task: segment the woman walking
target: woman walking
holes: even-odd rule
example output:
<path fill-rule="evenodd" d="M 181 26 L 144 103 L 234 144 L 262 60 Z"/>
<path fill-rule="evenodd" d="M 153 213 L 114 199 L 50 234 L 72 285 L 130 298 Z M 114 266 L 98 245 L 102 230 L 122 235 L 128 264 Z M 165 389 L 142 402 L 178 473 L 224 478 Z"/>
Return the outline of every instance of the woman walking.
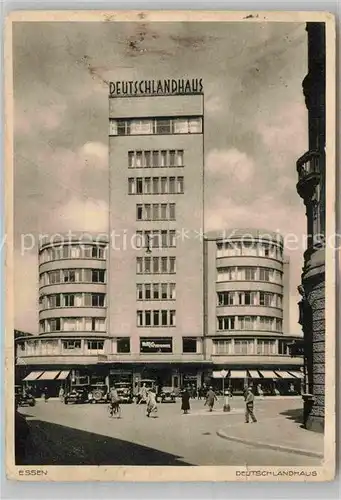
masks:
<path fill-rule="evenodd" d="M 150 417 L 150 414 L 153 412 L 157 413 L 156 395 L 153 389 L 150 389 L 147 396 L 147 406 L 146 413 L 147 417 Z"/>
<path fill-rule="evenodd" d="M 190 395 L 188 390 L 186 389 L 182 392 L 181 396 L 182 404 L 181 409 L 183 410 L 183 414 L 188 414 L 188 412 L 190 409 Z"/>
<path fill-rule="evenodd" d="M 218 399 L 211 385 L 210 387 L 206 397 L 205 405 L 208 405 L 210 413 L 211 412 L 213 411 L 213 409 L 215 401 L 218 401 Z"/>

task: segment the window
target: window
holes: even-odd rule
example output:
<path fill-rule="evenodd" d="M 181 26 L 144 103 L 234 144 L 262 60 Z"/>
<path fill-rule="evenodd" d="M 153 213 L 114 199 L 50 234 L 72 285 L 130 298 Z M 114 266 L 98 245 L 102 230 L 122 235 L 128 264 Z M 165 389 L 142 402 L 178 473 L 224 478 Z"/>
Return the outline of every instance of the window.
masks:
<path fill-rule="evenodd" d="M 128 194 L 135 194 L 135 179 L 133 178 L 129 178 L 128 181 Z"/>
<path fill-rule="evenodd" d="M 260 325 L 260 330 L 268 331 L 272 331 L 273 329 L 273 319 L 275 318 L 265 316 L 261 316 L 259 319 Z"/>
<path fill-rule="evenodd" d="M 104 307 L 105 298 L 105 294 L 94 294 L 96 293 L 92 294 L 92 307 Z"/>
<path fill-rule="evenodd" d="M 172 124 L 170 119 L 157 119 L 156 122 L 156 134 L 171 134 L 172 130 Z"/>
<path fill-rule="evenodd" d="M 244 339 L 234 339 L 234 354 L 239 355 L 251 355 L 255 353 L 254 344 L 254 340 Z"/>
<path fill-rule="evenodd" d="M 253 305 L 252 299 L 253 297 L 252 298 L 252 293 L 250 292 L 244 292 L 244 304 L 247 305 Z"/>
<path fill-rule="evenodd" d="M 143 179 L 141 178 L 136 178 L 136 194 L 143 194 Z"/>
<path fill-rule="evenodd" d="M 151 168 L 151 151 L 145 151 L 144 154 L 144 163 L 145 167 L 149 168 L 150 166 Z"/>
<path fill-rule="evenodd" d="M 260 305 L 262 306 L 266 306 L 268 307 L 272 305 L 272 300 L 274 295 L 270 293 L 264 292 L 260 292 Z"/>
<path fill-rule="evenodd" d="M 151 284 L 146 284 L 144 285 L 145 287 L 145 298 L 146 300 L 150 300 L 151 298 Z"/>
<path fill-rule="evenodd" d="M 143 284 L 137 284 L 136 287 L 137 296 L 137 300 L 143 300 Z"/>
<path fill-rule="evenodd" d="M 169 323 L 170 326 L 176 326 L 176 311 L 174 310 L 170 310 Z"/>
<path fill-rule="evenodd" d="M 137 205 L 136 208 L 137 209 L 136 216 L 137 220 L 143 220 L 143 205 Z"/>
<path fill-rule="evenodd" d="M 250 316 L 240 316 L 239 319 L 239 326 L 241 330 L 253 330 L 256 325 L 256 317 Z"/>
<path fill-rule="evenodd" d="M 60 331 L 61 329 L 61 322 L 60 318 L 54 318 L 49 320 L 48 319 L 49 331 L 51 332 L 56 331 Z"/>
<path fill-rule="evenodd" d="M 92 247 L 89 245 L 85 245 L 82 247 L 83 251 L 83 257 L 86 258 L 91 258 L 92 256 Z"/>
<path fill-rule="evenodd" d="M 169 153 L 169 163 L 170 167 L 174 167 L 175 165 L 175 160 L 176 156 L 175 158 L 176 153 L 175 150 L 171 150 Z"/>
<path fill-rule="evenodd" d="M 133 135 L 146 135 L 153 134 L 153 120 L 130 120 L 130 134 Z"/>
<path fill-rule="evenodd" d="M 161 313 L 161 322 L 162 326 L 167 326 L 168 314 L 167 315 L 168 311 L 166 310 L 162 310 Z"/>
<path fill-rule="evenodd" d="M 176 287 L 175 283 L 170 283 L 169 286 L 169 297 L 171 300 L 175 300 L 176 296 Z"/>
<path fill-rule="evenodd" d="M 61 295 L 59 294 L 55 294 L 57 295 L 52 295 L 48 296 L 48 308 L 53 308 L 62 306 L 61 305 Z"/>
<path fill-rule="evenodd" d="M 270 281 L 270 274 L 269 269 L 265 268 L 260 268 L 259 271 L 259 277 L 260 281 Z"/>
<path fill-rule="evenodd" d="M 159 273 L 159 257 L 154 257 L 153 260 L 153 273 Z"/>
<path fill-rule="evenodd" d="M 144 272 L 146 273 L 150 273 L 151 271 L 151 258 L 149 257 L 145 257 L 144 260 Z"/>
<path fill-rule="evenodd" d="M 184 178 L 182 177 L 178 177 L 177 180 L 177 193 L 180 194 L 184 193 Z"/>
<path fill-rule="evenodd" d="M 63 246 L 61 249 L 61 258 L 66 259 L 70 258 L 71 254 L 71 247 L 69 246 Z"/>
<path fill-rule="evenodd" d="M 175 204 L 173 203 L 172 202 L 169 206 L 169 220 L 175 220 Z"/>
<path fill-rule="evenodd" d="M 91 281 L 94 283 L 104 283 L 105 281 L 105 271 L 103 270 L 92 270 L 91 273 Z"/>
<path fill-rule="evenodd" d="M 282 320 L 278 319 L 276 319 L 275 325 L 276 331 L 281 332 L 282 330 Z"/>
<path fill-rule="evenodd" d="M 225 340 L 215 340 L 214 338 L 213 343 L 213 354 L 220 355 L 229 355 L 233 354 L 232 351 L 232 341 L 227 339 Z"/>
<path fill-rule="evenodd" d="M 65 294 L 63 295 L 64 301 L 64 306 L 67 307 L 74 307 L 74 301 L 75 297 L 74 294 Z"/>
<path fill-rule="evenodd" d="M 196 353 L 197 351 L 197 339 L 195 338 L 189 338 L 184 337 L 183 340 L 183 353 Z"/>
<path fill-rule="evenodd" d="M 234 305 L 235 301 L 235 292 L 218 292 L 217 296 L 218 298 L 218 306 L 223 306 Z"/>
<path fill-rule="evenodd" d="M 159 165 L 159 152 L 157 151 L 153 151 L 152 156 L 152 162 L 153 162 L 152 166 L 154 167 L 158 167 Z"/>
<path fill-rule="evenodd" d="M 244 267 L 245 276 L 245 280 L 248 281 L 252 281 L 256 279 L 256 270 L 257 269 L 249 267 L 251 268 L 246 267 L 245 269 Z"/>
<path fill-rule="evenodd" d="M 164 230 L 162 230 L 161 233 L 161 247 L 163 248 L 167 248 L 168 246 L 168 231 Z"/>
<path fill-rule="evenodd" d="M 178 150 L 177 153 L 177 166 L 183 166 L 184 164 L 184 151 L 182 150 Z"/>
<path fill-rule="evenodd" d="M 161 260 L 161 272 L 163 273 L 167 273 L 167 267 L 168 267 L 167 265 L 168 261 L 167 257 L 162 257 Z"/>
<path fill-rule="evenodd" d="M 162 283 L 161 286 L 161 298 L 163 299 L 167 299 L 168 297 L 168 287 L 167 283 Z"/>
<path fill-rule="evenodd" d="M 175 257 L 171 257 L 169 258 L 170 266 L 169 272 L 171 273 L 175 273 L 176 271 L 176 259 Z"/>
<path fill-rule="evenodd" d="M 168 181 L 167 177 L 161 177 L 161 189 L 160 193 L 162 194 L 166 194 L 167 192 L 167 179 Z"/>
<path fill-rule="evenodd" d="M 60 283 L 61 272 L 58 270 L 54 271 L 52 271 L 48 272 L 48 284 L 51 284 Z"/>
<path fill-rule="evenodd" d="M 136 168 L 141 168 L 142 166 L 142 151 L 136 151 L 135 164 Z"/>
<path fill-rule="evenodd" d="M 104 248 L 99 246 L 93 246 L 92 249 L 92 258 L 103 259 L 104 257 Z"/>
<path fill-rule="evenodd" d="M 149 310 L 145 311 L 145 326 L 151 326 L 152 322 L 151 324 L 151 311 L 147 311 Z"/>
<path fill-rule="evenodd" d="M 174 133 L 177 134 L 188 134 L 189 132 L 189 130 L 188 119 L 184 118 L 185 119 L 179 118 L 175 120 L 174 120 L 173 124 L 174 128 Z"/>
<path fill-rule="evenodd" d="M 218 317 L 218 330 L 221 331 L 230 330 L 234 330 L 235 328 L 235 317 L 233 316 L 221 316 L 223 317 Z"/>
<path fill-rule="evenodd" d="M 167 151 L 163 150 L 162 152 L 161 150 L 161 159 L 160 163 L 161 167 L 166 167 L 167 165 Z"/>
<path fill-rule="evenodd" d="M 155 221 L 159 220 L 159 204 L 153 204 L 153 220 Z"/>
<path fill-rule="evenodd" d="M 153 313 L 153 325 L 155 326 L 159 326 L 160 324 L 160 311 L 158 310 L 154 310 Z"/>
<path fill-rule="evenodd" d="M 143 311 L 138 310 L 137 313 L 137 325 L 138 327 L 142 327 L 143 325 Z"/>
<path fill-rule="evenodd" d="M 189 133 L 201 133 L 202 131 L 202 125 L 201 118 L 192 118 L 190 119 L 189 120 Z"/>
<path fill-rule="evenodd" d="M 128 154 L 128 166 L 130 167 L 134 167 L 135 165 L 135 158 L 134 153 L 133 151 L 129 151 Z"/>
<path fill-rule="evenodd" d="M 222 281 L 231 281 L 235 279 L 235 268 L 228 267 L 225 268 L 218 268 L 218 272 L 217 281 L 221 282 Z"/>
<path fill-rule="evenodd" d="M 167 220 L 167 204 L 161 204 L 161 220 Z"/>
<path fill-rule="evenodd" d="M 176 190 L 175 192 L 175 179 L 177 178 L 173 177 L 170 177 L 169 180 L 169 193 L 171 194 L 175 194 Z"/>
<path fill-rule="evenodd" d="M 130 353 L 130 338 L 128 337 L 124 337 L 120 338 L 117 338 L 117 353 Z"/>
<path fill-rule="evenodd" d="M 103 352 L 104 348 L 104 341 L 98 341 L 88 340 L 87 343 L 87 349 L 89 350 L 99 352 L 97 351 Z"/>
<path fill-rule="evenodd" d="M 159 298 L 159 284 L 157 283 L 155 284 L 153 284 L 153 298 L 154 300 L 158 300 Z"/>
<path fill-rule="evenodd" d="M 81 348 L 81 340 L 65 340 L 63 341 L 62 342 L 62 346 L 64 350 L 80 350 Z"/>
<path fill-rule="evenodd" d="M 159 177 L 154 177 L 152 178 L 153 186 L 153 194 L 159 194 Z"/>
<path fill-rule="evenodd" d="M 258 339 L 257 342 L 257 354 L 260 355 L 271 355 L 276 354 L 276 341 L 274 340 L 268 340 Z"/>
<path fill-rule="evenodd" d="M 286 341 L 280 340 L 278 342 L 278 354 L 283 355 L 288 355 L 290 354 L 289 349 L 289 344 L 291 343 Z"/>

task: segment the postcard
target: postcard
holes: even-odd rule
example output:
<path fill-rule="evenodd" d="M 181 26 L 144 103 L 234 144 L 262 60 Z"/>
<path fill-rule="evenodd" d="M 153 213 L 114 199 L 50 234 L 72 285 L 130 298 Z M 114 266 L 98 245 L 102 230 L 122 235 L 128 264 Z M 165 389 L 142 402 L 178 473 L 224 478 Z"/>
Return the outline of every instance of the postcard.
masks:
<path fill-rule="evenodd" d="M 8 479 L 30 481 L 331 481 L 335 472 L 335 256 L 338 249 L 335 228 L 335 26 L 333 15 L 321 12 L 135 11 L 16 11 L 7 16 L 5 39 L 5 161 L 6 226 L 1 245 L 6 255 L 6 338 L 6 467 Z"/>

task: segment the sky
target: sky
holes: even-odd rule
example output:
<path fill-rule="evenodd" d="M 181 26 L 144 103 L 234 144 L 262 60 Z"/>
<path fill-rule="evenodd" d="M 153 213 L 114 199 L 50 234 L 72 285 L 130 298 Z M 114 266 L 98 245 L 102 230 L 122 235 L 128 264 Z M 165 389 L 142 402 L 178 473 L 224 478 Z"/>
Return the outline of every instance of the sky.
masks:
<path fill-rule="evenodd" d="M 203 78 L 205 115 L 205 230 L 221 230 L 233 227 L 262 228 L 281 232 L 288 244 L 287 252 L 290 262 L 290 334 L 300 333 L 297 306 L 299 285 L 305 247 L 306 220 L 303 202 L 296 192 L 296 161 L 308 148 L 308 120 L 302 92 L 302 81 L 307 71 L 307 37 L 304 23 L 204 22 L 114 23 L 108 22 L 14 23 L 13 34 L 14 119 L 14 235 L 15 329 L 38 333 L 38 243 L 40 234 L 68 231 L 108 231 L 108 81 L 176 78 Z"/>

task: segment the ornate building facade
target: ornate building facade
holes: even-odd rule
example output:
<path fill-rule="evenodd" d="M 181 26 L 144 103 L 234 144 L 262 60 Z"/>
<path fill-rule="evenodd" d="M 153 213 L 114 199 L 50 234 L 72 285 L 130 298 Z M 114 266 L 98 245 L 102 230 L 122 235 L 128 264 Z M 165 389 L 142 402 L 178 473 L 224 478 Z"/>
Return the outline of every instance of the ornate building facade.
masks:
<path fill-rule="evenodd" d="M 302 283 L 299 289 L 302 299 L 300 303 L 300 321 L 304 335 L 305 379 L 304 410 L 304 424 L 306 428 L 316 431 L 323 432 L 324 428 L 325 386 L 325 141 L 325 87 L 326 83 L 325 74 L 325 23 L 307 23 L 308 43 L 308 73 L 303 82 L 303 91 L 308 112 L 309 130 L 309 149 L 297 162 L 298 181 L 297 186 L 297 192 L 302 198 L 306 207 L 308 244 L 304 257 L 304 265 L 302 275 Z"/>

